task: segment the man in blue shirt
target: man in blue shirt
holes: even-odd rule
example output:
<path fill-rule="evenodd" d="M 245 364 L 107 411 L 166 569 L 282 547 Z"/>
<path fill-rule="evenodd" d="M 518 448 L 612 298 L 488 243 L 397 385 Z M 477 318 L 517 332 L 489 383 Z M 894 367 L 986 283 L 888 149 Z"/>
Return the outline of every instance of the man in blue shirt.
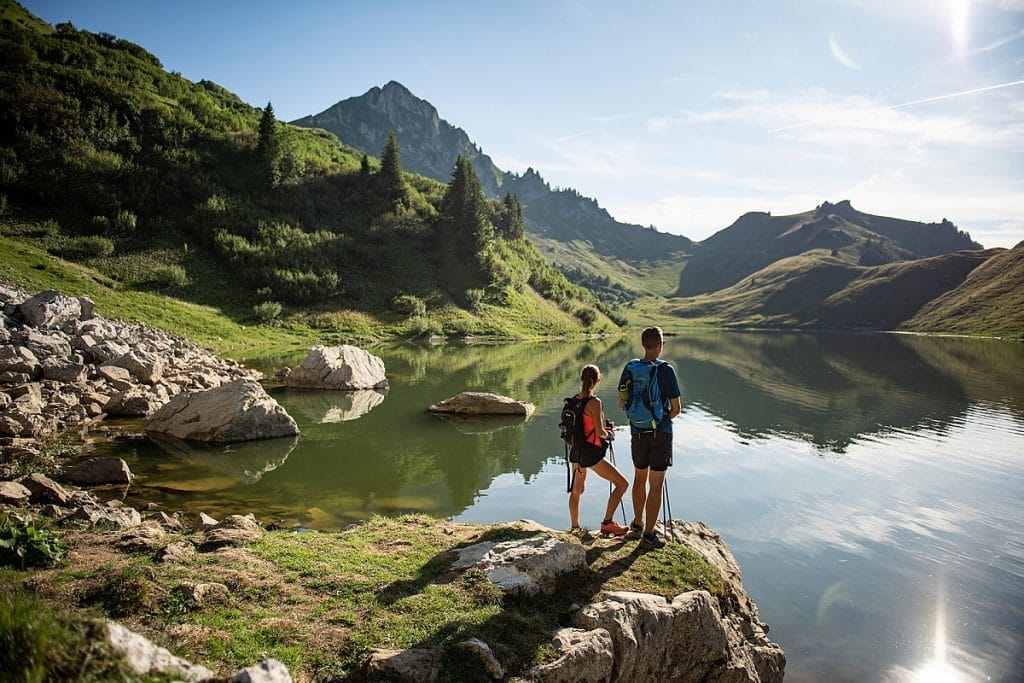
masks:
<path fill-rule="evenodd" d="M 653 376 L 658 385 L 660 396 L 662 418 L 646 429 L 631 424 L 631 452 L 635 470 L 632 491 L 634 517 L 627 537 L 636 538 L 641 537 L 641 546 L 652 548 L 662 548 L 666 542 L 653 531 L 661 509 L 664 480 L 667 469 L 672 463 L 672 420 L 680 411 L 680 392 L 675 371 L 669 363 L 658 360 L 664 348 L 664 336 L 660 327 L 650 327 L 643 330 L 641 340 L 644 350 L 644 357 L 637 362 L 656 367 Z M 631 376 L 628 364 L 620 378 L 619 408 L 624 408 L 630 395 L 623 393 L 623 387 L 631 386 Z"/>

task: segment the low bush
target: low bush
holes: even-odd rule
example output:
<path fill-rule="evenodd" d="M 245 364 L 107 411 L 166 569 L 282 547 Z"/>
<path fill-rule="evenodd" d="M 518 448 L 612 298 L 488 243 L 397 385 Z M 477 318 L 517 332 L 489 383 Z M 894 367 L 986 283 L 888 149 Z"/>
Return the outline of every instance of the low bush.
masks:
<path fill-rule="evenodd" d="M 103 258 L 112 255 L 114 251 L 114 245 L 112 241 L 106 238 L 98 236 L 86 236 L 64 240 L 48 250 L 58 256 L 71 261 L 84 261 L 95 258 Z"/>
<path fill-rule="evenodd" d="M 418 297 L 413 295 L 400 295 L 393 298 L 390 303 L 391 310 L 397 313 L 412 316 L 423 316 L 426 312 L 426 305 L 424 301 Z"/>
<path fill-rule="evenodd" d="M 262 324 L 268 324 L 278 319 L 282 312 L 283 308 L 281 304 L 275 301 L 267 301 L 254 305 L 252 309 L 252 314 L 256 321 Z"/>
<path fill-rule="evenodd" d="M 35 527 L 32 523 L 22 521 L 14 517 L 4 516 L 0 521 L 0 564 L 21 569 L 28 567 L 45 567 L 54 564 L 66 556 L 67 548 L 59 538 L 46 530 Z"/>

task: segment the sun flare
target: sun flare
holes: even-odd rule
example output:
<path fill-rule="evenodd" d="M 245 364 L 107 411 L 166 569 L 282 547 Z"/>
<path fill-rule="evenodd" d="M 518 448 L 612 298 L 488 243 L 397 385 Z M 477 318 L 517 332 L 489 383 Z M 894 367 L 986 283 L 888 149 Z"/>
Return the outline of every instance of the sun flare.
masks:
<path fill-rule="evenodd" d="M 950 0 L 949 5 L 950 34 L 953 47 L 956 52 L 963 52 L 966 48 L 968 39 L 969 27 L 969 0 Z"/>

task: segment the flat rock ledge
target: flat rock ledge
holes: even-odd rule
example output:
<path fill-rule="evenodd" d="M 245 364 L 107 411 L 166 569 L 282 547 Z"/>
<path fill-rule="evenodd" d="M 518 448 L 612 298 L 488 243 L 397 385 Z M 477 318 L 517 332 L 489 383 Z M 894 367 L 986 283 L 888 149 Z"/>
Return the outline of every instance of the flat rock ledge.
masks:
<path fill-rule="evenodd" d="M 155 413 L 146 426 L 146 432 L 169 435 L 179 439 L 217 443 L 228 443 L 297 435 L 299 431 L 294 419 L 254 380 L 240 379 L 210 390 L 180 394 Z"/>
<path fill-rule="evenodd" d="M 580 608 L 572 617 L 572 626 L 556 630 L 551 640 L 557 659 L 526 672 L 525 680 L 564 683 L 658 681 L 695 682 L 713 680 L 740 683 L 782 683 L 785 669 L 785 653 L 767 638 L 767 626 L 760 621 L 756 606 L 742 588 L 740 568 L 719 535 L 702 523 L 674 522 L 667 532 L 670 537 L 698 552 L 720 571 L 727 584 L 725 595 L 718 598 L 703 590 L 684 592 L 669 600 L 657 595 L 623 591 L 604 594 L 601 600 Z M 561 541 L 551 530 L 527 521 L 536 536 L 506 543 L 483 542 L 457 550 L 452 570 L 479 569 L 493 582 L 508 591 L 542 590 L 554 576 L 585 566 L 583 547 Z M 423 648 L 406 650 L 376 649 L 363 664 L 367 678 L 424 683 L 438 679 L 440 653 Z M 476 639 L 460 644 L 467 656 L 478 657 L 494 680 L 503 679 L 505 671 L 488 644 Z M 562 546 L 575 546 L 579 553 L 578 561 L 575 554 Z"/>
<path fill-rule="evenodd" d="M 477 392 L 467 391 L 430 406 L 428 411 L 436 413 L 448 413 L 462 415 L 519 415 L 530 417 L 535 411 L 535 406 L 531 403 L 519 401 L 508 397 L 486 392 Z"/>
<path fill-rule="evenodd" d="M 383 360 L 358 347 L 350 345 L 342 345 L 333 347 L 313 346 L 300 364 L 286 373 L 284 379 L 286 386 L 295 388 L 349 391 L 368 389 L 387 389 L 389 385 L 385 375 L 385 366 Z"/>

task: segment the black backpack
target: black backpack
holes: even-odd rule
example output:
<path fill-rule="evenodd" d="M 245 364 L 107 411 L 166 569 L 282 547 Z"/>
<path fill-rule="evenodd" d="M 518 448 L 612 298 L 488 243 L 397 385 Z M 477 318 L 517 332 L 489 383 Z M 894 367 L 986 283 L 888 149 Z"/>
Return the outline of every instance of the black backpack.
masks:
<path fill-rule="evenodd" d="M 581 398 L 571 396 L 564 399 L 564 404 L 559 425 L 561 438 L 569 449 L 583 443 L 585 439 L 583 424 L 583 411 L 592 396 Z"/>
<path fill-rule="evenodd" d="M 586 441 L 583 424 L 583 412 L 586 405 L 593 396 L 589 396 L 582 398 L 571 396 L 564 399 L 564 405 L 561 415 L 561 420 L 559 424 L 560 436 L 565 444 L 565 453 L 567 472 L 567 493 L 571 492 L 574 475 L 570 474 L 571 467 L 570 462 L 578 457 L 578 450 Z"/>

